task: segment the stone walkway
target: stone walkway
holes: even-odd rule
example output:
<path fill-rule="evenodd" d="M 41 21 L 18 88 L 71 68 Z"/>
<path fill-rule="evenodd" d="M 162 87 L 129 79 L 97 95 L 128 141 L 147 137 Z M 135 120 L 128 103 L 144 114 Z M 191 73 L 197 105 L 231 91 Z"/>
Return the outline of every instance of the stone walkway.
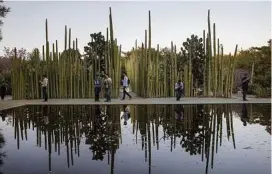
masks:
<path fill-rule="evenodd" d="M 241 98 L 237 96 L 233 96 L 233 98 L 225 99 L 227 98 L 181 98 L 181 100 L 176 102 L 175 98 L 149 98 L 143 99 L 145 98 L 136 97 L 134 94 L 132 100 L 125 99 L 127 100 L 114 99 L 113 98 L 111 102 L 104 102 L 104 100 L 101 100 L 101 102 L 96 102 L 95 103 L 93 99 L 49 99 L 48 102 L 42 102 L 42 100 L 12 100 L 11 97 L 7 97 L 4 101 L 0 101 L 0 110 L 16 107 L 27 105 L 86 105 L 109 104 L 114 105 L 118 104 L 122 105 L 126 104 L 131 105 L 137 105 L 160 104 L 228 104 L 251 103 L 267 103 L 267 104 L 271 103 L 271 98 L 256 98 L 253 96 L 248 96 L 248 101 L 244 102 Z"/>

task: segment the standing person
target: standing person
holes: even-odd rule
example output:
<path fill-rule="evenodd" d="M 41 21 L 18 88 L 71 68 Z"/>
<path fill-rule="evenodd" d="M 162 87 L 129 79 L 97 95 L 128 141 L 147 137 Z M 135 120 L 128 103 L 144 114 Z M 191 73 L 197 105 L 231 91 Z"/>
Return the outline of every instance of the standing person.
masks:
<path fill-rule="evenodd" d="M 246 97 L 248 89 L 248 84 L 250 79 L 246 76 L 248 75 L 245 75 L 242 79 L 242 83 L 243 97 L 243 101 L 247 101 Z"/>
<path fill-rule="evenodd" d="M 47 102 L 48 100 L 47 88 L 48 84 L 48 79 L 46 75 L 43 76 L 43 81 L 40 81 L 40 82 L 42 85 L 42 89 L 44 100 L 44 102 Z"/>
<path fill-rule="evenodd" d="M 4 78 L 1 83 L 0 92 L 1 96 L 1 100 L 4 100 L 6 92 L 6 83 Z"/>
<path fill-rule="evenodd" d="M 177 102 L 178 101 L 180 100 L 183 87 L 183 85 L 181 81 L 182 80 L 177 80 L 179 81 L 175 83 L 176 98 Z"/>
<path fill-rule="evenodd" d="M 99 101 L 99 95 L 101 91 L 101 80 L 98 73 L 97 75 L 96 73 L 96 77 L 94 81 L 94 88 L 95 92 L 94 90 L 95 94 L 95 101 Z"/>
<path fill-rule="evenodd" d="M 105 102 L 110 102 L 111 100 L 111 91 L 112 81 L 110 77 L 109 77 L 106 73 L 104 82 L 105 86 L 105 95 L 106 99 Z"/>
<path fill-rule="evenodd" d="M 129 100 L 131 100 L 132 96 L 125 90 L 128 88 L 129 84 L 128 85 L 129 81 L 129 80 L 126 74 L 127 73 L 123 73 L 123 78 L 122 82 L 123 90 L 123 96 L 122 100 L 125 100 L 125 97 L 126 95 L 129 96 Z"/>

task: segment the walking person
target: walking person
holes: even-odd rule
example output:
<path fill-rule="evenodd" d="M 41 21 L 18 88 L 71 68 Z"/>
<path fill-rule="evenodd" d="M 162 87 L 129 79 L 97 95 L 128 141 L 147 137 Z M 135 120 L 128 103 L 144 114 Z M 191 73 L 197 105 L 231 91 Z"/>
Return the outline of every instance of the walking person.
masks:
<path fill-rule="evenodd" d="M 99 101 L 99 95 L 101 91 L 101 80 L 98 73 L 97 75 L 96 73 L 96 77 L 94 81 L 94 86 L 95 98 L 95 102 Z"/>
<path fill-rule="evenodd" d="M 182 84 L 181 80 L 177 80 L 179 81 L 175 83 L 176 100 L 179 101 L 180 101 L 181 96 L 183 88 L 183 82 Z"/>
<path fill-rule="evenodd" d="M 133 99 L 132 98 L 132 97 L 127 91 L 127 89 L 129 85 L 129 80 L 126 74 L 127 73 L 123 73 L 123 78 L 122 82 L 123 90 L 123 96 L 122 100 L 125 100 L 125 97 L 126 95 L 129 96 L 129 100 Z"/>
<path fill-rule="evenodd" d="M 0 88 L 1 100 L 4 100 L 6 93 L 6 88 L 7 90 L 5 79 L 3 79 L 1 83 Z"/>
<path fill-rule="evenodd" d="M 43 76 L 43 81 L 40 81 L 40 82 L 42 85 L 42 90 L 44 101 L 45 102 L 49 101 L 48 100 L 47 88 L 48 84 L 48 79 L 46 75 Z"/>
<path fill-rule="evenodd" d="M 250 79 L 246 76 L 248 75 L 245 75 L 242 79 L 242 83 L 243 97 L 243 101 L 247 101 L 246 97 L 248 89 L 248 84 Z"/>
<path fill-rule="evenodd" d="M 110 77 L 109 77 L 106 73 L 104 82 L 105 88 L 105 98 L 106 98 L 105 102 L 110 102 L 111 100 L 111 91 L 112 81 Z"/>

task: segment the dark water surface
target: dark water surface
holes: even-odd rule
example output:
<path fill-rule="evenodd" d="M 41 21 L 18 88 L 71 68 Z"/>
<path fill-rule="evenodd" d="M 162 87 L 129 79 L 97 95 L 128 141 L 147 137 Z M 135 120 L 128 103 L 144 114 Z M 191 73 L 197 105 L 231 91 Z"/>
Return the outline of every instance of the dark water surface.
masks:
<path fill-rule="evenodd" d="M 106 174 L 110 173 L 121 174 L 206 174 L 270 174 L 271 168 L 271 104 L 236 104 L 234 105 L 135 105 L 124 106 L 120 105 L 80 106 L 27 106 L 1 111 L 2 122 L 0 119 L 0 173 L 5 174 Z M 123 120 L 127 120 L 126 125 Z"/>

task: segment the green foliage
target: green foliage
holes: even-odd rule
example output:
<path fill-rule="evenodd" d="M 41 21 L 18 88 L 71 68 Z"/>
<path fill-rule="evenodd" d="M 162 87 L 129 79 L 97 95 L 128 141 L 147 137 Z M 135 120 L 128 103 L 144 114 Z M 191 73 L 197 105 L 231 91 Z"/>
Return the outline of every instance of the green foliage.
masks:
<path fill-rule="evenodd" d="M 2 5 L 3 4 L 3 0 L 0 0 L 0 27 L 4 24 L 3 23 L 2 18 L 5 18 L 8 13 L 10 12 L 10 8 L 6 6 Z M 0 42 L 2 39 L 2 32 L 1 27 L 0 30 Z"/>
<path fill-rule="evenodd" d="M 256 85 L 254 91 L 254 95 L 255 93 L 256 97 L 263 98 L 272 96 L 271 95 L 271 88 L 267 87 L 263 87 L 260 85 Z"/>
<path fill-rule="evenodd" d="M 84 51 L 86 52 L 86 56 L 88 64 L 89 65 L 91 65 L 93 60 L 98 57 L 100 61 L 100 65 L 103 72 L 105 69 L 105 58 L 106 52 L 107 47 L 106 49 L 107 44 L 106 43 L 105 38 L 102 34 L 101 32 L 97 32 L 99 33 L 94 33 L 90 34 L 91 40 L 92 41 L 88 43 L 87 46 L 84 47 Z"/>
<path fill-rule="evenodd" d="M 249 49 L 240 51 L 239 55 L 237 55 L 236 64 L 236 68 L 241 68 L 250 71 L 252 74 L 252 69 L 253 71 L 253 79 L 252 77 L 253 84 L 248 88 L 250 88 L 249 93 L 253 93 L 254 94 L 258 97 L 267 97 L 271 96 L 271 46 L 269 45 L 270 46 L 254 47 L 253 47 Z M 270 45 L 271 40 L 267 41 Z"/>
<path fill-rule="evenodd" d="M 197 81 L 199 85 L 204 83 L 203 82 L 204 66 L 204 62 L 205 56 L 203 46 L 203 39 L 195 35 L 191 35 L 191 38 L 186 38 L 188 39 L 184 42 L 183 43 L 183 47 L 181 48 L 181 52 L 180 57 L 179 55 L 180 61 L 178 58 L 178 63 L 181 68 L 182 63 L 184 63 L 188 64 L 189 58 L 189 49 L 191 48 L 192 67 L 192 71 L 193 77 L 194 77 L 193 82 Z"/>

